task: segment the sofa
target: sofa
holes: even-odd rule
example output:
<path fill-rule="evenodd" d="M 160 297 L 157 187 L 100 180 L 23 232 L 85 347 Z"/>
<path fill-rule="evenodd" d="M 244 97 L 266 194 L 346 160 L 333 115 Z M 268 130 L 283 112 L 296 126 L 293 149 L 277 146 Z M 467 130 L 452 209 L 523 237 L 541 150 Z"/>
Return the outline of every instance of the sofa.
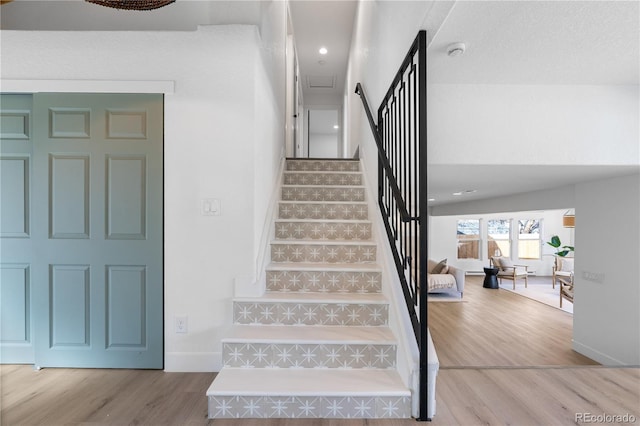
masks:
<path fill-rule="evenodd" d="M 428 259 L 427 269 L 428 287 L 428 293 L 459 293 L 462 299 L 465 281 L 465 271 L 454 266 L 446 263 L 447 258 L 439 262 Z M 433 273 L 436 268 L 438 273 Z"/>

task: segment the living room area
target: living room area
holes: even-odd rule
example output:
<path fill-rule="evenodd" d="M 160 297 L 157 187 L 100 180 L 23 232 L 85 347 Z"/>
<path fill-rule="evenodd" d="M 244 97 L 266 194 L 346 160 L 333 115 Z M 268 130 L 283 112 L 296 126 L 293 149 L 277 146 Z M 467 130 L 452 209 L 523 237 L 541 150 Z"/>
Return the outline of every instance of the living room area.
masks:
<path fill-rule="evenodd" d="M 574 267 L 574 237 L 575 209 L 554 210 L 511 212 L 475 215 L 431 217 L 430 258 L 435 262 L 444 262 L 455 271 L 462 270 L 465 275 L 486 278 L 484 287 L 512 292 L 573 314 L 572 294 Z M 432 298 L 439 298 L 437 290 L 432 290 Z M 497 264 L 502 258 L 502 265 Z"/>
<path fill-rule="evenodd" d="M 570 184 L 564 187 L 495 197 L 489 200 L 472 199 L 471 194 L 462 202 L 432 207 L 429 222 L 429 258 L 436 263 L 446 259 L 451 269 L 465 271 L 463 297 L 449 296 L 441 301 L 432 297 L 428 309 L 429 326 L 440 364 L 438 378 L 439 412 L 434 424 L 498 424 L 510 419 L 518 419 L 515 424 L 535 424 L 521 419 L 535 419 L 536 424 L 574 424 L 576 413 L 591 409 L 606 413 L 630 413 L 637 417 L 639 360 L 639 266 L 632 258 L 639 256 L 640 174 L 633 173 L 622 176 Z M 557 257 L 554 236 L 560 240 L 560 246 L 576 246 L 566 254 L 574 259 L 575 305 L 564 298 L 561 310 L 559 282 L 552 287 L 553 266 Z M 528 272 L 526 289 L 524 277 L 502 282 L 498 289 L 486 288 L 484 268 L 489 267 L 492 255 L 510 253 L 513 265 L 525 265 Z M 548 304 L 523 295 L 524 291 L 537 289 L 553 294 Z M 575 215 L 574 228 L 565 227 L 571 214 Z"/>

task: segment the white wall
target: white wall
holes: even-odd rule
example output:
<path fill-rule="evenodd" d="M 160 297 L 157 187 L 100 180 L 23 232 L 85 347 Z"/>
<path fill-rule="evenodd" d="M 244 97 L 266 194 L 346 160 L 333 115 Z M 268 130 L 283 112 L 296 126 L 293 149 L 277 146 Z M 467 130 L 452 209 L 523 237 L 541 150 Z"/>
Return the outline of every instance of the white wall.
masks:
<path fill-rule="evenodd" d="M 309 136 L 309 158 L 338 158 L 339 156 L 338 134 L 311 133 Z"/>
<path fill-rule="evenodd" d="M 640 283 L 640 174 L 625 177 L 586 183 L 576 185 L 576 249 L 573 348 L 599 362 L 609 365 L 640 365 Z"/>
<path fill-rule="evenodd" d="M 357 82 L 362 83 L 374 116 L 377 116 L 377 109 L 397 71 L 419 30 L 426 29 L 427 15 L 433 5 L 428 1 L 360 1 L 357 10 L 345 85 L 345 94 L 347 98 L 347 120 L 350 124 L 346 149 L 347 155 L 351 157 L 359 144 L 360 154 L 367 167 L 369 182 L 377 182 L 377 152 L 374 140 L 359 97 L 354 92 Z"/>
<path fill-rule="evenodd" d="M 570 245 L 574 237 L 573 230 L 562 226 L 562 217 L 566 210 L 562 210 L 505 212 L 486 214 L 480 214 L 449 216 L 431 216 L 430 221 L 430 248 L 429 255 L 431 259 L 438 261 L 447 258 L 447 263 L 458 267 L 466 271 L 482 272 L 484 267 L 489 267 L 489 261 L 487 255 L 487 221 L 491 219 L 512 219 L 516 221 L 515 229 L 512 229 L 511 242 L 512 253 L 515 263 L 529 266 L 529 270 L 540 276 L 551 276 L 555 250 L 545 243 L 554 235 L 558 235 L 564 245 Z M 517 235 L 517 222 L 521 219 L 541 219 L 542 256 L 539 260 L 516 259 Z M 463 259 L 457 259 L 457 221 L 464 219 L 481 219 L 481 260 Z"/>
<path fill-rule="evenodd" d="M 2 31 L 2 78 L 28 80 L 54 79 L 65 80 L 170 80 L 175 82 L 175 93 L 165 97 L 165 135 L 164 150 L 165 172 L 165 369 L 171 371 L 214 371 L 220 368 L 221 339 L 232 321 L 231 300 L 235 281 L 252 278 L 256 268 L 257 246 L 267 208 L 268 196 L 274 181 L 283 142 L 283 116 L 284 94 L 278 49 L 284 45 L 284 26 L 277 18 L 279 12 L 264 9 L 266 22 L 262 26 L 266 38 L 261 38 L 255 26 L 222 26 L 202 27 L 193 32 L 112 32 L 108 33 L 79 31 L 57 32 Z M 201 198 L 218 198 L 221 202 L 222 216 L 200 216 Z M 175 334 L 173 324 L 175 315 L 188 315 L 189 334 Z"/>
<path fill-rule="evenodd" d="M 639 96 L 638 86 L 594 86 L 580 85 L 570 86 L 446 84 L 428 87 L 428 155 L 430 164 L 533 164 L 556 165 L 574 164 L 595 165 L 614 165 L 637 164 L 640 157 Z"/>

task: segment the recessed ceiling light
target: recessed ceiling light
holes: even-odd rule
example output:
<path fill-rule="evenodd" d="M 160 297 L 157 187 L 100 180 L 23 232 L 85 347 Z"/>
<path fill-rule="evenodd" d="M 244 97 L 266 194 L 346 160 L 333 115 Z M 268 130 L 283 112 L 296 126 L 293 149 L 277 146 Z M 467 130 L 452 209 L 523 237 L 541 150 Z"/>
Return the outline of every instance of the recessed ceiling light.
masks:
<path fill-rule="evenodd" d="M 429 198 L 428 201 L 431 201 L 429 202 L 434 201 L 435 201 L 435 198 Z"/>
<path fill-rule="evenodd" d="M 453 193 L 452 194 L 452 195 L 457 196 L 463 195 L 462 194 L 462 192 L 455 192 Z"/>
<path fill-rule="evenodd" d="M 319 53 L 323 55 L 325 55 L 329 52 L 328 51 L 326 47 L 322 47 L 319 49 Z"/>
<path fill-rule="evenodd" d="M 335 129 L 339 129 L 339 126 L 338 125 L 334 125 L 333 128 Z"/>
<path fill-rule="evenodd" d="M 475 189 L 471 189 L 473 190 L 465 190 L 464 192 L 467 194 L 469 194 L 477 192 L 477 190 Z"/>

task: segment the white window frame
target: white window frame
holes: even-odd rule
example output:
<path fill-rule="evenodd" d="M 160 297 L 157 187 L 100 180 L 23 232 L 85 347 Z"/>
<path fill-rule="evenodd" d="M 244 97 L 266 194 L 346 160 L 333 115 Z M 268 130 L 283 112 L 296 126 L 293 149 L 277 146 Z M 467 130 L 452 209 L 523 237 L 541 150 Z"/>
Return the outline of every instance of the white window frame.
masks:
<path fill-rule="evenodd" d="M 482 233 L 483 219 L 476 219 L 470 218 L 472 219 L 458 219 L 456 222 L 456 259 L 461 260 L 480 260 L 483 258 L 482 249 L 483 248 L 482 241 Z M 478 221 L 478 230 L 477 239 L 465 239 L 464 241 L 470 242 L 477 241 L 478 249 L 478 257 L 471 257 L 461 258 L 457 256 L 459 255 L 458 246 L 459 242 L 462 241 L 458 236 L 457 232 L 459 227 L 459 221 Z"/>
<path fill-rule="evenodd" d="M 519 260 L 538 261 L 542 259 L 542 231 L 543 222 L 542 218 L 529 218 L 525 219 L 518 219 L 517 224 L 517 257 Z M 520 251 L 520 247 L 521 235 L 535 235 L 533 234 L 520 234 L 520 221 L 526 221 L 529 220 L 538 220 L 538 233 L 537 231 L 538 239 L 522 239 L 522 241 L 539 241 L 537 257 L 522 257 Z"/>
<path fill-rule="evenodd" d="M 511 256 L 513 249 L 513 241 L 512 237 L 513 233 L 513 219 L 505 219 L 496 218 L 492 219 L 486 219 L 487 225 L 486 224 L 487 234 L 487 260 L 496 255 L 489 252 L 489 247 L 490 237 L 495 241 L 507 241 L 509 245 L 509 249 L 507 253 L 502 252 L 502 256 L 511 258 Z M 489 223 L 492 221 L 504 221 L 508 222 L 509 233 L 507 234 L 507 238 L 500 238 L 491 237 L 489 231 Z"/>

